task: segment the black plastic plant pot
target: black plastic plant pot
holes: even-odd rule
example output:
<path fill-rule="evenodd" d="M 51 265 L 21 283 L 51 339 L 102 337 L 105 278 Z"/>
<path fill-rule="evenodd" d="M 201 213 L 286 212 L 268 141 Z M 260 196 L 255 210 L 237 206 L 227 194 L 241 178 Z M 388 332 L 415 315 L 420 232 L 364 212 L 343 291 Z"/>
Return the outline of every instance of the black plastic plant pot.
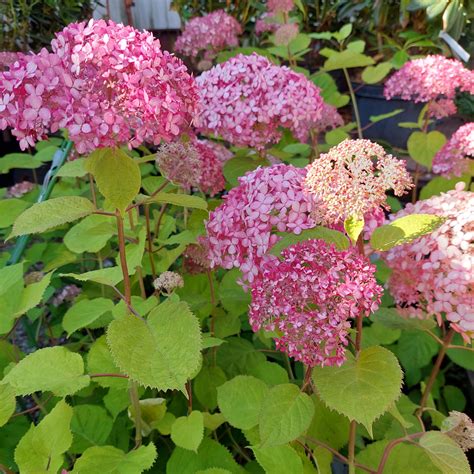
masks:
<path fill-rule="evenodd" d="M 401 122 L 417 122 L 419 114 L 422 109 L 424 104 L 416 104 L 411 101 L 406 101 L 398 99 L 386 100 L 383 95 L 383 86 L 379 85 L 366 85 L 357 83 L 353 83 L 361 120 L 362 127 L 366 127 L 371 123 L 370 117 L 389 113 L 401 108 L 404 111 L 393 117 L 376 122 L 364 131 L 364 138 L 385 141 L 398 148 L 406 148 L 408 138 L 413 130 L 406 128 L 402 128 L 397 125 Z"/>

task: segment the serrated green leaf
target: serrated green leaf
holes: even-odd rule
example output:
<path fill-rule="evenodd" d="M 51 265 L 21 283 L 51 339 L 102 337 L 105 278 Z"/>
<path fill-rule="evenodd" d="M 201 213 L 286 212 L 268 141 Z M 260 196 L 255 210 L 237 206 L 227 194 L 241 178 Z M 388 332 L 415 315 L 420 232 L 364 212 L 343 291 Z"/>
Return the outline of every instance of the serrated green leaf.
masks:
<path fill-rule="evenodd" d="M 20 235 L 36 233 L 40 233 L 58 226 L 81 218 L 93 213 L 95 208 L 92 202 L 85 198 L 77 196 L 65 196 L 48 200 L 34 205 L 27 209 L 18 217 L 14 223 L 12 231 L 8 238 L 10 239 Z"/>
<path fill-rule="evenodd" d="M 372 58 L 364 54 L 360 53 L 356 53 L 348 49 L 333 54 L 324 62 L 324 70 L 327 72 L 340 69 L 345 69 L 362 67 L 372 65 L 376 62 Z"/>
<path fill-rule="evenodd" d="M 42 278 L 39 282 L 36 282 L 26 286 L 23 291 L 21 297 L 19 301 L 19 305 L 14 314 L 15 317 L 18 317 L 24 314 L 31 309 L 38 305 L 41 301 L 46 290 L 50 283 L 53 273 L 49 273 Z"/>
<path fill-rule="evenodd" d="M 61 346 L 55 346 L 38 350 L 28 355 L 12 368 L 2 381 L 10 384 L 14 390 L 16 395 L 27 395 L 37 391 L 50 391 L 59 396 L 64 396 L 72 394 L 87 386 L 90 381 L 89 377 L 84 375 L 84 366 L 82 358 L 79 354 L 74 353 Z"/>
<path fill-rule="evenodd" d="M 437 325 L 433 318 L 427 317 L 426 319 L 410 318 L 402 318 L 395 308 L 390 308 L 380 307 L 371 317 L 371 319 L 391 329 L 414 330 L 425 330 L 434 328 Z"/>
<path fill-rule="evenodd" d="M 270 250 L 269 253 L 273 255 L 280 255 L 283 250 L 291 245 L 311 239 L 320 239 L 325 241 L 330 244 L 334 243 L 337 249 L 342 250 L 349 248 L 349 242 L 343 233 L 321 226 L 317 226 L 317 227 L 303 231 L 298 235 L 291 233 L 278 233 L 276 234 L 282 237 Z"/>
<path fill-rule="evenodd" d="M 68 337 L 77 330 L 85 327 L 92 323 L 105 313 L 112 310 L 115 306 L 111 300 L 104 298 L 95 298 L 91 300 L 82 299 L 69 308 L 64 315 L 62 324 L 64 329 L 68 334 Z"/>
<path fill-rule="evenodd" d="M 212 367 L 203 366 L 201 370 L 195 379 L 193 386 L 196 397 L 204 407 L 210 410 L 214 410 L 217 406 L 217 389 L 228 380 L 223 370 L 217 366 L 210 366 Z"/>
<path fill-rule="evenodd" d="M 87 252 L 95 253 L 101 250 L 112 236 L 116 233 L 114 222 L 110 217 L 99 215 L 92 215 L 87 217 L 72 227 L 65 235 L 63 241 L 67 248 L 73 252 L 80 254 Z"/>
<path fill-rule="evenodd" d="M 35 169 L 40 167 L 44 164 L 39 160 L 38 160 L 32 155 L 25 153 L 11 153 L 4 156 L 0 158 L 0 174 L 8 173 L 12 169 Z"/>
<path fill-rule="evenodd" d="M 107 332 L 107 340 L 116 364 L 132 379 L 143 385 L 157 388 L 161 390 L 176 389 L 181 389 L 189 378 L 195 375 L 201 363 L 201 348 L 202 342 L 199 324 L 196 318 L 189 309 L 186 303 L 167 300 L 152 311 L 146 322 L 131 314 L 111 322 Z"/>
<path fill-rule="evenodd" d="M 141 185 L 141 175 L 139 165 L 122 150 L 115 148 L 104 148 L 94 151 L 88 158 L 85 165 L 87 171 L 91 173 L 94 177 L 100 192 L 110 204 L 117 208 L 123 214 L 128 206 L 139 192 Z"/>
<path fill-rule="evenodd" d="M 89 350 L 87 357 L 87 369 L 89 374 L 101 374 L 105 373 L 116 374 L 121 374 L 113 359 L 107 344 L 105 335 L 104 335 L 94 341 Z M 124 389 L 128 386 L 128 382 L 126 379 L 115 377 L 99 377 L 94 379 L 94 381 L 103 387 L 109 387 L 119 389 Z"/>
<path fill-rule="evenodd" d="M 203 439 L 204 432 L 203 415 L 200 411 L 192 411 L 189 415 L 177 418 L 171 428 L 171 439 L 179 447 L 196 452 Z"/>
<path fill-rule="evenodd" d="M 112 446 L 105 446 L 88 448 L 76 462 L 70 474 L 139 474 L 152 467 L 157 456 L 156 449 L 153 443 L 148 444 L 150 445 L 140 447 L 128 453 L 124 453 L 123 451 Z"/>
<path fill-rule="evenodd" d="M 183 207 L 196 209 L 207 210 L 207 202 L 199 196 L 184 194 L 168 193 L 160 192 L 153 196 L 144 200 L 144 203 L 163 203 L 170 204 Z"/>
<path fill-rule="evenodd" d="M 115 286 L 123 280 L 123 275 L 120 267 L 111 267 L 98 270 L 95 270 L 80 274 L 66 273 L 60 274 L 60 276 L 65 277 L 73 278 L 80 281 L 91 281 L 97 283 L 111 286 Z"/>
<path fill-rule="evenodd" d="M 370 243 L 373 249 L 381 251 L 386 251 L 398 245 L 408 243 L 424 235 L 432 232 L 444 222 L 444 218 L 435 215 L 427 214 L 411 214 L 392 221 L 389 225 L 383 225 L 375 229 L 371 236 Z"/>
<path fill-rule="evenodd" d="M 210 468 L 219 468 L 228 470 L 233 474 L 243 474 L 245 471 L 237 464 L 228 450 L 223 446 L 217 442 L 208 438 L 204 438 L 199 448 L 197 453 L 192 451 L 177 447 L 173 452 L 167 464 L 166 469 L 166 474 L 194 474 L 198 471 Z"/>
<path fill-rule="evenodd" d="M 267 160 L 262 158 L 255 158 L 248 156 L 238 156 L 240 157 L 235 157 L 225 162 L 223 169 L 223 173 L 227 181 L 233 187 L 238 185 L 238 177 L 244 176 L 246 172 L 255 170 L 259 166 L 266 166 L 269 164 Z"/>
<path fill-rule="evenodd" d="M 258 379 L 264 381 L 269 387 L 281 384 L 289 383 L 288 372 L 280 365 L 276 363 L 265 360 L 266 361 L 250 362 L 247 366 L 247 371 L 248 375 L 252 375 Z"/>
<path fill-rule="evenodd" d="M 269 392 L 268 386 L 260 380 L 251 376 L 238 376 L 218 387 L 217 391 L 218 395 L 218 404 L 221 412 L 229 423 L 237 428 L 244 429 L 250 429 L 257 425 L 259 421 L 259 415 L 262 403 Z"/>
<path fill-rule="evenodd" d="M 70 451 L 76 454 L 82 453 L 91 446 L 101 446 L 105 444 L 109 435 L 112 432 L 113 420 L 101 406 L 84 404 L 73 407 L 73 416 L 71 422 L 71 430 L 73 434 L 73 442 Z"/>
<path fill-rule="evenodd" d="M 362 72 L 362 79 L 365 83 L 370 84 L 376 84 L 382 80 L 386 77 L 393 67 L 393 65 L 387 62 L 383 62 L 373 66 L 369 66 L 365 68 Z"/>
<path fill-rule="evenodd" d="M 266 361 L 265 355 L 261 352 L 257 351 L 253 345 L 248 341 L 242 338 L 234 337 L 226 339 L 227 343 L 220 346 L 217 351 L 217 363 L 226 373 L 230 377 L 247 373 L 247 367 L 251 364 L 255 364 Z"/>
<path fill-rule="evenodd" d="M 12 387 L 8 384 L 0 384 L 0 427 L 6 424 L 15 410 L 16 406 L 16 400 L 15 393 Z"/>
<path fill-rule="evenodd" d="M 408 152 L 413 160 L 429 169 L 431 169 L 433 159 L 436 154 L 446 142 L 446 137 L 441 132 L 435 131 L 426 133 L 418 131 L 414 131 L 410 136 L 407 142 Z"/>
<path fill-rule="evenodd" d="M 239 316 L 247 311 L 250 303 L 250 294 L 244 291 L 241 285 L 237 283 L 238 279 L 241 278 L 241 272 L 237 269 L 233 269 L 227 272 L 226 272 L 219 286 L 218 295 L 222 305 L 227 312 L 234 315 Z"/>
<path fill-rule="evenodd" d="M 350 238 L 353 244 L 356 243 L 359 236 L 363 230 L 365 222 L 363 217 L 360 218 L 356 216 L 351 216 L 344 220 L 344 228 L 347 234 Z"/>
<path fill-rule="evenodd" d="M 0 228 L 10 227 L 22 212 L 24 212 L 29 206 L 30 208 L 30 203 L 16 198 L 12 198 L 10 199 L 4 199 L 0 201 Z"/>
<path fill-rule="evenodd" d="M 56 175 L 58 177 L 82 177 L 86 175 L 87 171 L 85 167 L 86 159 L 84 158 L 77 158 L 77 159 L 65 163 L 58 171 Z"/>
<path fill-rule="evenodd" d="M 429 431 L 422 436 L 419 441 L 419 445 L 426 451 L 434 465 L 444 474 L 470 474 L 471 470 L 466 456 L 460 447 L 447 435 L 436 431 Z"/>
<path fill-rule="evenodd" d="M 231 471 L 229 471 L 225 469 L 217 468 L 207 468 L 209 469 L 201 470 L 197 471 L 196 474 L 231 474 Z"/>
<path fill-rule="evenodd" d="M 320 397 L 328 407 L 335 410 L 353 420 L 364 425 L 371 434 L 371 424 L 380 416 L 385 413 L 395 400 L 401 395 L 402 372 L 396 358 L 390 350 L 375 346 L 361 351 L 357 359 L 347 351 L 347 361 L 340 367 L 335 366 L 327 367 L 315 367 L 313 371 L 313 380 Z"/>
<path fill-rule="evenodd" d="M 0 269 L 0 306 L 2 309 L 2 314 L 0 320 L 0 334 L 6 334 L 12 327 L 19 304 L 24 290 L 23 273 L 23 263 L 13 265 L 4 267 L 5 268 Z"/>
<path fill-rule="evenodd" d="M 63 401 L 59 401 L 49 414 L 36 426 L 32 425 L 29 430 L 20 441 L 15 450 L 15 461 L 19 468 L 22 474 L 32 474 L 57 473 L 63 464 L 63 454 L 71 447 L 72 437 L 70 429 L 70 424 L 73 413 L 72 408 Z"/>
<path fill-rule="evenodd" d="M 264 448 L 254 447 L 251 448 L 258 462 L 267 474 L 302 474 L 304 473 L 302 460 L 296 451 L 290 445 L 283 445 L 279 446 L 273 446 Z"/>
<path fill-rule="evenodd" d="M 412 331 L 404 330 L 398 342 L 396 352 L 400 361 L 404 368 L 421 368 L 426 366 L 430 363 L 432 359 L 437 353 L 439 349 L 438 343 L 430 336 L 427 333 L 419 331 Z"/>
<path fill-rule="evenodd" d="M 290 384 L 282 384 L 274 387 L 266 394 L 264 402 L 262 404 L 259 416 L 259 430 L 261 443 L 260 447 L 265 447 L 281 445 L 294 440 L 306 431 L 309 427 L 314 414 L 314 406 L 310 397 L 306 394 L 300 391 L 296 385 Z"/>

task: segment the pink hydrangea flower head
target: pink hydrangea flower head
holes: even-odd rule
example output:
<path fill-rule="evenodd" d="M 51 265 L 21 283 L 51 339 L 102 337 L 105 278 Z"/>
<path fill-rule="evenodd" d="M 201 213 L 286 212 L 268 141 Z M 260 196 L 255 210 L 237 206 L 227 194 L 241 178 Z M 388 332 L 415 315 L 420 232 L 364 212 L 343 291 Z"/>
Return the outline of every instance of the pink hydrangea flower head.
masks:
<path fill-rule="evenodd" d="M 433 160 L 433 164 L 432 168 L 434 173 L 442 175 L 446 177 L 459 176 L 469 171 L 473 163 L 474 155 L 474 121 L 461 126 L 435 156 Z"/>
<path fill-rule="evenodd" d="M 309 240 L 286 248 L 282 253 L 282 261 L 275 257 L 262 263 L 262 267 L 251 286 L 252 301 L 250 306 L 249 317 L 253 330 L 275 331 L 280 335 L 276 340 L 276 348 L 309 366 L 341 365 L 345 359 L 345 347 L 348 343 L 348 332 L 351 326 L 350 319 L 362 314 L 367 316 L 378 308 L 382 291 L 375 278 L 375 267 L 353 248 L 345 251 L 341 251 L 321 240 Z"/>
<path fill-rule="evenodd" d="M 282 46 L 288 46 L 291 41 L 298 35 L 299 31 L 299 27 L 297 23 L 286 23 L 288 24 L 283 24 L 275 31 L 274 40 L 275 45 Z"/>
<path fill-rule="evenodd" d="M 305 170 L 289 165 L 280 164 L 271 167 L 259 168 L 239 178 L 239 185 L 231 190 L 224 198 L 224 203 L 211 212 L 206 226 L 209 240 L 211 266 L 220 266 L 227 269 L 238 267 L 242 272 L 244 281 L 252 282 L 267 252 L 279 238 L 275 232 L 292 232 L 298 235 L 303 230 L 315 226 L 310 216 L 311 200 L 303 191 L 302 186 Z"/>
<path fill-rule="evenodd" d="M 184 254 L 184 265 L 188 273 L 195 274 L 204 273 L 210 270 L 211 266 L 209 258 L 209 242 L 207 237 L 203 236 L 198 236 L 196 244 L 191 244 L 186 247 Z"/>
<path fill-rule="evenodd" d="M 69 136 L 75 142 L 78 153 L 85 153 L 97 148 L 127 143 L 134 148 L 145 141 L 158 145 L 162 140 L 171 141 L 190 125 L 197 106 L 197 91 L 194 81 L 181 61 L 161 48 L 158 40 L 149 32 L 141 32 L 129 26 L 118 25 L 111 21 L 92 20 L 88 22 L 70 24 L 52 40 L 52 49 L 70 75 L 68 86 L 71 90 L 73 111 L 68 124 Z"/>
<path fill-rule="evenodd" d="M 453 101 L 457 89 L 474 94 L 474 72 L 464 67 L 460 61 L 446 58 L 440 55 L 430 55 L 423 58 L 408 61 L 402 68 L 391 76 L 385 83 L 384 95 L 388 100 L 397 96 L 405 100 L 411 100 L 415 102 L 431 103 L 429 114 L 437 118 L 441 118 L 456 112 L 456 107 Z"/>
<path fill-rule="evenodd" d="M 393 219 L 412 214 L 434 214 L 445 218 L 445 222 L 432 233 L 421 237 L 410 243 L 395 247 L 383 255 L 392 272 L 388 283 L 390 291 L 404 315 L 419 317 L 423 314 L 436 316 L 440 325 L 444 316 L 452 327 L 469 342 L 474 336 L 474 194 L 464 190 L 465 183 L 458 183 L 455 190 L 412 204 L 407 204 L 406 208 L 393 215 Z"/>
<path fill-rule="evenodd" d="M 12 64 L 16 61 L 20 59 L 24 54 L 25 53 L 18 52 L 4 51 L 0 51 L 0 71 L 6 69 Z"/>
<path fill-rule="evenodd" d="M 264 12 L 257 20 L 255 24 L 255 34 L 258 36 L 263 34 L 267 32 L 273 33 L 277 31 L 277 29 L 282 25 L 274 19 L 274 17 L 267 12 Z"/>
<path fill-rule="evenodd" d="M 313 216 L 316 222 L 328 225 L 339 223 L 352 216 L 362 216 L 380 207 L 388 208 L 386 201 L 386 191 L 390 189 L 397 195 L 403 195 L 412 185 L 412 180 L 405 166 L 405 162 L 387 154 L 381 146 L 368 140 L 345 140 L 338 145 L 332 148 L 308 166 L 308 171 L 304 184 L 305 190 L 314 197 L 316 203 L 313 207 Z"/>
<path fill-rule="evenodd" d="M 206 147 L 212 148 L 213 151 L 217 158 L 223 163 L 227 162 L 229 160 L 234 156 L 232 152 L 222 144 L 211 140 L 201 140 L 201 142 L 203 142 L 208 146 Z"/>
<path fill-rule="evenodd" d="M 286 67 L 275 66 L 266 58 L 254 53 L 249 56 L 240 54 L 202 74 L 197 79 L 202 104 L 201 111 L 196 120 L 196 125 L 201 132 L 208 134 L 218 134 L 231 143 L 238 146 L 249 146 L 262 149 L 267 145 L 278 141 L 281 136 L 281 128 L 290 129 L 301 142 L 307 139 L 311 125 L 320 119 L 323 103 L 318 88 L 302 74 L 297 73 Z"/>
<path fill-rule="evenodd" d="M 184 30 L 180 37 L 175 42 L 175 51 L 189 57 L 196 58 L 200 55 L 211 58 L 224 49 L 237 47 L 239 43 L 238 36 L 243 33 L 241 26 L 235 18 L 227 13 L 223 10 L 217 10 L 201 17 L 196 17 L 187 22 Z"/>
<path fill-rule="evenodd" d="M 0 72 L 0 129 L 12 128 L 12 133 L 19 141 L 21 149 L 25 149 L 30 146 L 34 146 L 35 142 L 45 138 L 48 132 L 55 132 L 66 124 L 67 117 L 71 115 L 69 84 L 70 78 L 63 68 L 59 57 L 44 50 L 37 54 L 20 55 L 6 70 Z"/>
<path fill-rule="evenodd" d="M 322 110 L 321 118 L 317 122 L 312 125 L 312 128 L 318 133 L 324 132 L 338 127 L 344 124 L 343 118 L 342 117 L 337 110 L 337 108 L 329 104 L 323 103 Z"/>
<path fill-rule="evenodd" d="M 27 181 L 23 181 L 21 182 L 16 184 L 8 188 L 5 196 L 8 198 L 19 198 L 30 192 L 35 188 L 35 184 L 31 182 Z"/>
<path fill-rule="evenodd" d="M 157 152 L 156 163 L 163 175 L 169 180 L 189 192 L 192 188 L 197 188 L 206 194 L 214 195 L 221 191 L 225 188 L 225 181 L 222 170 L 223 164 L 216 155 L 212 147 L 208 146 L 207 141 L 201 141 L 194 138 L 185 141 L 177 141 L 170 143 L 165 143 L 161 145 Z"/>
<path fill-rule="evenodd" d="M 289 13 L 294 7 L 294 0 L 268 0 L 267 5 L 267 11 L 272 15 L 280 13 Z"/>

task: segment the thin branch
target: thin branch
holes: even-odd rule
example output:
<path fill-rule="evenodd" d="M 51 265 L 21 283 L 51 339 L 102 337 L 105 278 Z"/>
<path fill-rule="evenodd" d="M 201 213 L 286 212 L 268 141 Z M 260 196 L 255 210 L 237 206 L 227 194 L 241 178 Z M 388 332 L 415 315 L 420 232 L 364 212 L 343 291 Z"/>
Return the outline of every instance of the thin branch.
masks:
<path fill-rule="evenodd" d="M 90 378 L 108 377 L 112 377 L 123 378 L 128 379 L 129 377 L 128 376 L 124 374 L 108 373 L 97 373 L 95 374 L 88 374 Z"/>

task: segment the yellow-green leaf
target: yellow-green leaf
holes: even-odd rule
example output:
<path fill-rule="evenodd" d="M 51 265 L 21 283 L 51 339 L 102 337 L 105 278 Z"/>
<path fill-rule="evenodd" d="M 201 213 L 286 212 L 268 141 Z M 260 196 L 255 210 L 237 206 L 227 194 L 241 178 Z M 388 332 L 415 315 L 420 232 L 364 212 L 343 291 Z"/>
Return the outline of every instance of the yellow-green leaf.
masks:
<path fill-rule="evenodd" d="M 407 143 L 408 151 L 413 160 L 429 169 L 431 169 L 433 159 L 435 155 L 446 142 L 446 137 L 441 132 L 435 131 L 426 133 L 418 131 L 414 131 L 410 136 Z"/>

